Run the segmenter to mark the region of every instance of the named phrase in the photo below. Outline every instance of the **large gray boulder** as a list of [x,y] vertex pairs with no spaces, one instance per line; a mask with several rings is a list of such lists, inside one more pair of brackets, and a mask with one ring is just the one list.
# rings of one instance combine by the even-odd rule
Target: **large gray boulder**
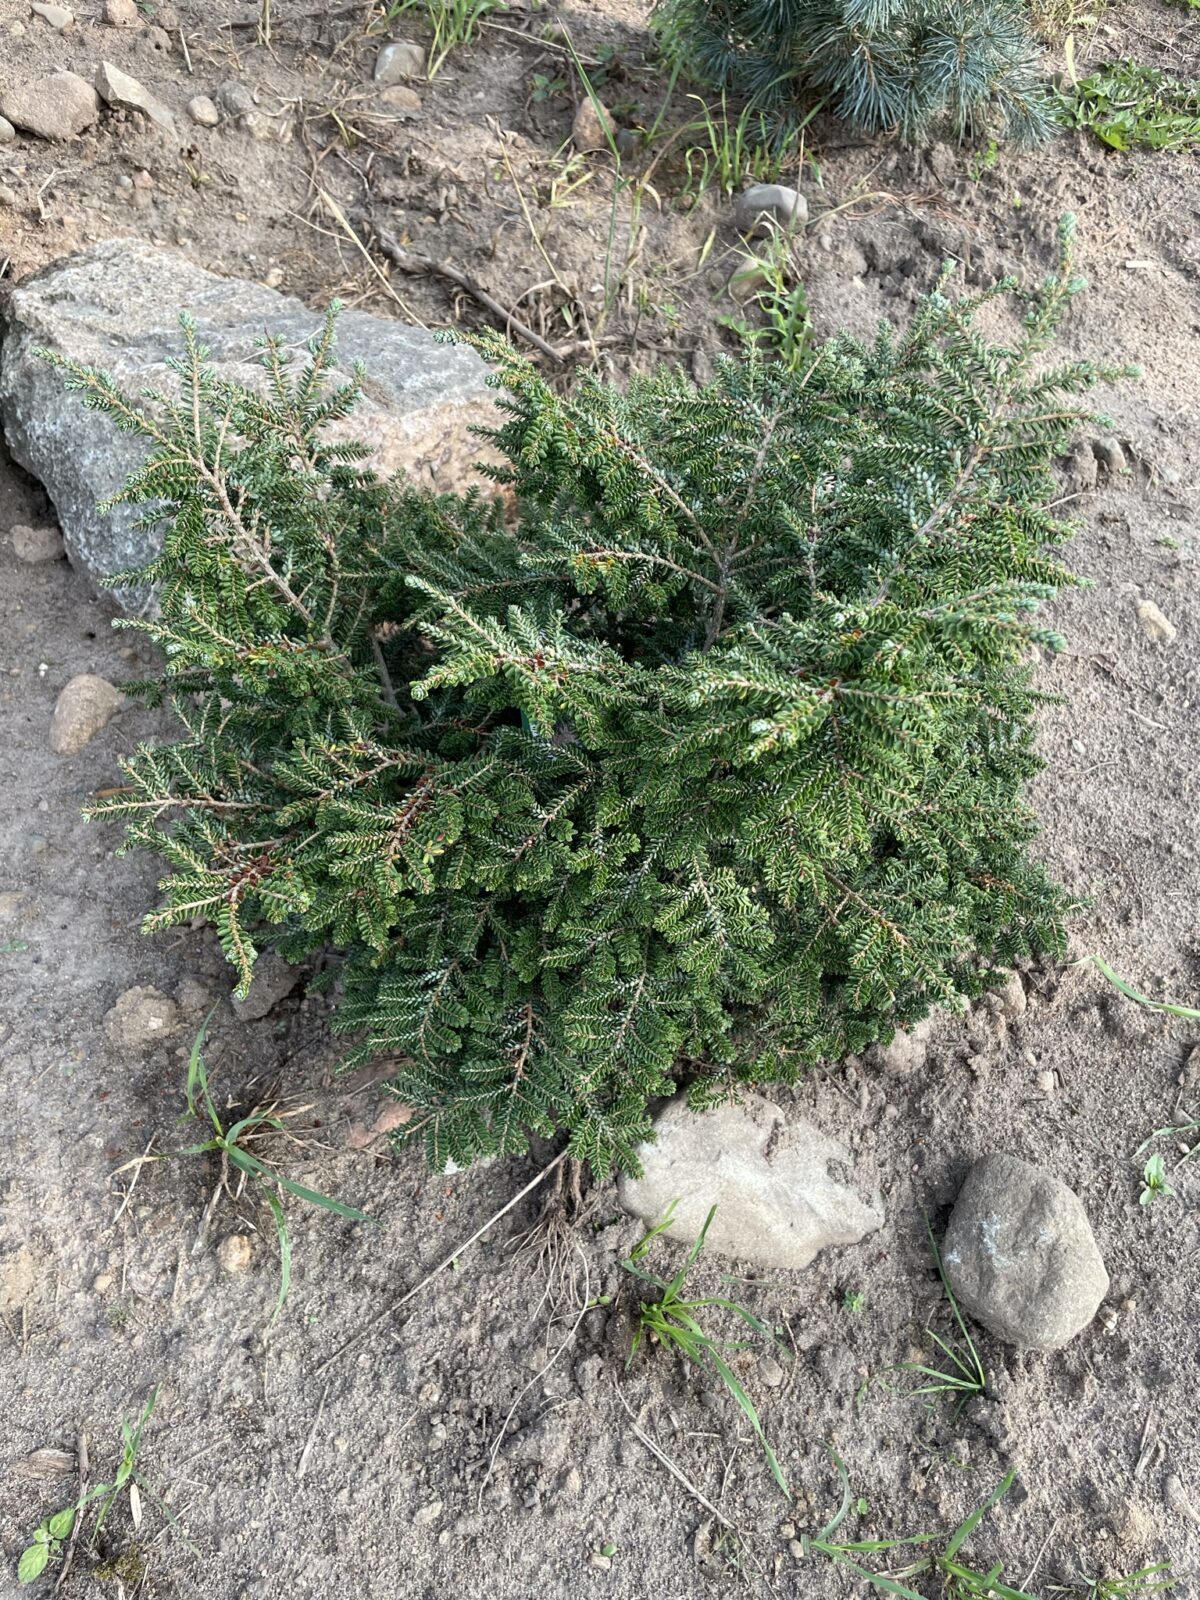
[[[97,509],[146,458],[147,442],[119,432],[109,418],[85,408],[64,386],[63,376],[36,355],[40,347],[104,369],[134,398],[145,385],[168,387],[175,382],[166,360],[181,353],[180,311],[190,311],[220,376],[263,386],[257,343],[267,331],[282,337],[298,364],[323,318],[298,301],[252,281],[220,278],[171,251],[126,238],[107,241],[62,260],[21,283],[10,295],[0,356],[0,417],[13,459],[42,482],[54,504],[72,563],[95,580],[141,565],[157,553],[162,533],[134,527],[141,508]],[[439,344],[429,331],[349,309],[338,318],[338,378],[360,360],[366,369],[365,391],[353,415],[331,431],[367,441],[373,448],[371,463],[382,474],[408,473],[419,483],[442,491],[469,485],[481,447],[468,433],[469,425],[488,419],[494,407],[483,361],[467,347]],[[137,591],[120,590],[116,598],[137,605]]]
[[885,1216],[877,1189],[854,1181],[852,1154],[802,1118],[788,1119],[777,1105],[750,1094],[739,1103],[699,1114],[681,1097],[671,1100],[654,1122],[655,1142],[638,1146],[642,1176],[622,1178],[618,1195],[625,1209],[652,1226],[677,1202],[666,1236],[691,1243],[698,1237],[710,1207],[718,1207],[706,1243],[722,1255],[774,1268],[803,1269],[827,1246],[853,1244],[881,1226]]
[[961,1308],[1005,1340],[1022,1347],[1050,1349],[1062,1346],[1090,1323],[1109,1287],[1109,1279],[1081,1201],[1067,1185],[1040,1168],[1008,1155],[991,1154],[974,1163],[956,1201],[943,1242],[942,1257],[946,1277]]

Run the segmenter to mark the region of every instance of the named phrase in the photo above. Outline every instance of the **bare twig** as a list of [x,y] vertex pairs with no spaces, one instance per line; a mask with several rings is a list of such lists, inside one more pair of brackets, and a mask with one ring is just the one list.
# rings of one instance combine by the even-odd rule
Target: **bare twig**
[[451,264],[404,248],[386,232],[378,231],[381,252],[404,272],[412,274],[428,274],[442,278],[463,289],[494,315],[542,353],[557,363],[563,359],[558,350],[501,304],[470,275]]
[[[53,1594],[57,1594],[62,1588],[71,1568],[74,1551],[83,1519],[77,1508],[72,1524],[61,1568],[54,1586]],[[81,1507],[87,1493],[89,1466],[87,1436],[80,1430],[77,1434],[76,1452],[79,1487],[77,1507]]]
[[574,1341],[584,1317],[590,1309],[590,1274],[586,1257],[576,1242],[574,1247],[582,1263],[584,1274],[583,1303],[570,1330],[550,1358],[528,1381],[517,1394],[495,1438],[478,1492],[477,1503],[482,1510],[483,1495],[494,1469],[496,1458],[503,1442],[509,1425],[520,1403],[531,1388],[543,1378]]
[[360,253],[387,293],[412,321],[423,327],[427,326],[417,312],[400,297],[345,215],[337,201],[325,190],[318,187],[316,192],[319,199],[350,241]]
[[338,1360],[365,1340],[378,1327],[417,1295],[451,1265],[523,1199],[557,1170],[567,1158],[568,1151],[564,1150],[503,1206],[482,1224],[470,1237],[444,1258],[415,1285],[369,1320],[363,1328],[340,1346],[315,1369],[314,1376],[320,1376]]
[[300,1456],[297,1468],[297,1478],[302,1480],[305,1476],[318,1429],[322,1418],[328,1393],[328,1384],[322,1393],[310,1433]]
[[630,1424],[636,1437],[668,1470],[695,1499],[727,1530],[738,1536],[739,1531],[698,1488],[639,1425],[624,1395],[618,1391],[618,1397],[630,1419]]

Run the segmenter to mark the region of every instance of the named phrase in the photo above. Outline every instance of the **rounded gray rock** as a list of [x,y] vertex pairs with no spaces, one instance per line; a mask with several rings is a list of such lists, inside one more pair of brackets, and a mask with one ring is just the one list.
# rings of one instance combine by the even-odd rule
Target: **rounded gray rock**
[[805,197],[790,187],[777,184],[755,184],[739,194],[735,202],[735,222],[739,231],[756,235],[768,234],[778,227],[791,228],[807,221],[808,209]]
[[1091,1322],[1110,1284],[1082,1202],[1068,1186],[1040,1168],[1008,1155],[993,1153],[978,1160],[971,1169],[957,1199],[943,1242],[942,1257],[947,1279],[961,1309],[1013,1345],[1051,1350],[1063,1346]]
[[409,41],[395,41],[384,46],[379,52],[374,69],[374,82],[381,87],[397,83],[406,79],[423,76],[425,70],[426,54],[423,48]]
[[230,79],[221,84],[217,92],[217,98],[222,108],[231,116],[243,116],[255,111],[255,96],[247,85],[236,79]]
[[623,1176],[618,1190],[621,1205],[648,1225],[657,1225],[676,1201],[666,1236],[691,1243],[698,1237],[710,1207],[717,1207],[706,1241],[718,1254],[771,1267],[802,1270],[826,1246],[853,1244],[882,1225],[885,1215],[877,1188],[854,1173],[854,1159],[848,1151],[803,1118],[786,1119],[781,1108],[759,1096],[747,1095],[739,1105],[724,1105],[705,1113],[694,1112],[683,1095],[672,1099],[654,1121],[655,1141],[638,1146],[641,1177]]
[[0,117],[0,144],[4,144],[12,142],[15,137],[15,129],[12,124],[4,117]]
[[195,124],[206,127],[216,127],[220,120],[220,115],[217,107],[213,100],[206,95],[197,95],[190,100],[187,107],[189,115]]
[[61,71],[28,81],[7,91],[0,100],[0,113],[17,128],[49,140],[72,139],[96,122],[99,112],[99,102],[95,89],[81,77],[71,71]]

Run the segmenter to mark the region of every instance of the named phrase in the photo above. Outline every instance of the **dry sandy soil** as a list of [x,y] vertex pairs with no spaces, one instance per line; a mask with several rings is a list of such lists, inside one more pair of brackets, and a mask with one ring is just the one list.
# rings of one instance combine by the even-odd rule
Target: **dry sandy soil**
[[[865,1592],[849,1574],[795,1553],[838,1501],[826,1445],[835,1444],[865,1505],[849,1524],[858,1538],[953,1526],[1014,1465],[1021,1479],[970,1547],[1039,1594],[1170,1559],[1187,1594],[1200,1567],[1200,1339],[1195,1321],[1200,1163],[1177,1172],[1176,1197],[1141,1207],[1139,1144],[1200,1100],[1198,1028],[1130,1005],[1089,967],[1028,969],[1025,1014],[941,1021],[922,1076],[898,1081],[843,1063],[784,1097],[851,1142],[881,1179],[889,1221],[860,1247],[824,1253],[805,1274],[739,1277],[734,1289],[794,1351],[781,1375],[751,1351],[737,1358],[798,1497],[784,1503],[740,1414],[715,1382],[651,1350],[626,1371],[632,1291],[617,1262],[639,1234],[601,1186],[570,1235],[527,1234],[540,1214],[535,1193],[415,1300],[326,1367],[321,1364],[529,1181],[536,1162],[433,1177],[418,1152],[356,1147],[384,1102],[379,1087],[337,1079],[323,1000],[297,989],[260,1022],[235,1021],[219,951],[204,931],[146,940],[137,929],[154,896],[154,863],[115,855],[117,830],[82,823],[80,806],[114,778],[117,756],[166,726],[155,712],[129,708],[76,757],[52,755],[46,736],[57,692],[72,674],[137,675],[108,609],[65,564],[22,565],[5,530],[47,514],[40,490],[0,458],[0,1595],[16,1594],[15,1561],[31,1528],[76,1491],[27,1458],[87,1438],[94,1482],[116,1467],[120,1425],[160,1385],[139,1468],[175,1519],[144,1494],[140,1528],[121,1501],[92,1552],[80,1545],[62,1594],[202,1597],[687,1596],[743,1592],[812,1597]],[[165,36],[101,26],[99,0],[78,0],[75,33],[59,36],[16,0],[0,0],[0,87],[64,65],[89,75],[104,57],[140,77],[180,118],[178,142],[107,115],[93,134],[57,147],[23,137],[1,149],[0,260],[10,281],[91,240],[132,233],[174,245],[207,267],[276,281],[318,306],[336,293],[383,313],[472,323],[480,308],[431,276],[381,278],[378,230],[469,271],[557,346],[594,335],[613,375],[660,355],[704,368],[724,342],[722,288],[738,245],[727,200],[712,192],[681,207],[682,164],[662,161],[639,218],[612,203],[607,157],[562,172],[573,107],[562,51],[521,35],[546,21],[516,10],[443,68],[409,121],[376,113],[370,7],[275,4],[271,47],[256,42],[253,8],[206,0],[156,7]],[[1063,333],[1070,352],[1141,363],[1145,377],[1105,397],[1129,470],[1091,485],[1063,477],[1081,519],[1073,564],[1093,581],[1055,607],[1070,649],[1047,667],[1039,806],[1045,859],[1092,903],[1074,924],[1078,953],[1098,950],[1143,991],[1198,1001],[1200,733],[1200,448],[1200,163],[1194,156],[1118,155],[1075,135],[981,168],[945,149],[913,154],[816,126],[799,177],[813,220],[798,249],[818,330],[904,315],[950,253],[972,279],[1047,269],[1058,213],[1077,211],[1087,293]],[[934,1352],[925,1328],[949,1329],[922,1216],[940,1226],[970,1161],[996,1148],[1045,1164],[1084,1199],[1113,1281],[1098,1321],[1061,1353],[1022,1355],[980,1333],[990,1394],[961,1414],[913,1401],[895,1363]],[[302,1103],[303,1146],[276,1149],[287,1171],[370,1211],[368,1228],[290,1203],[295,1278],[284,1316],[266,1333],[280,1274],[271,1218],[250,1196],[222,1197],[202,1224],[219,1172],[204,1159],[117,1168],[194,1137],[181,1122],[183,1065],[204,1001],[219,1001],[208,1058],[219,1096]],[[626,127],[653,119],[662,87],[644,66],[645,16],[632,0],[600,0],[559,13]],[[1156,0],[1123,0],[1077,46],[1082,60],[1129,54],[1193,75],[1200,71],[1200,20]],[[152,984],[192,1005],[162,1046],[124,1054],[107,1043],[104,1015],[132,984]],[[235,77],[259,95],[261,131],[190,126],[186,101]],[[1150,598],[1178,629],[1169,647],[1148,639],[1135,613]],[[248,1269],[222,1272],[216,1246],[234,1232],[254,1240]],[[674,1477],[640,1437],[652,1438],[699,1494]],[[715,1289],[722,1264],[705,1261],[696,1284]],[[578,1316],[584,1291],[614,1302]]]

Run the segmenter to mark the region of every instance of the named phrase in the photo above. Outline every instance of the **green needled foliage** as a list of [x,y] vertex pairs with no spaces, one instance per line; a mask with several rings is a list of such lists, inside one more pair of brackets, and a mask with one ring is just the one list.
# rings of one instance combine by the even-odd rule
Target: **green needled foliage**
[[1017,0],[659,0],[656,15],[665,50],[675,62],[715,89],[753,98],[755,104],[786,114],[818,105],[867,132],[896,131],[907,141],[940,135],[962,142],[995,133],[1027,145],[1048,137],[1057,125],[1053,98],[1039,63],[1040,52],[1030,30],[1028,7]]
[[1085,417],[1078,398],[1106,368],[1043,359],[1075,280],[1064,225],[1062,271],[1018,300],[1012,342],[989,345],[971,323],[977,308],[1014,286],[952,300],[945,273],[906,331],[831,340],[795,375],[778,363],[727,361],[707,387],[665,369],[619,392],[588,376],[564,399],[496,335],[473,341],[495,366],[506,416],[491,437],[516,513],[477,495],[434,497],[364,471],[361,447],[331,441],[325,425],[352,410],[354,387],[327,388],[334,315],[299,373],[268,343],[262,396],[214,377],[186,319],[179,394],[133,407],[100,371],[66,366],[66,381],[126,430],[149,433],[155,451],[119,499],[167,510],[163,554],[140,575],[158,586],[159,615],[131,621],[165,651],[164,676],[139,688],[152,703],[170,695],[183,725],[177,741],[139,749],[125,764],[128,785],[90,813],[128,822],[128,842],[160,852],[171,869],[148,930],[210,918],[244,988],[262,944],[293,958],[333,946],[344,991],[336,1024],[353,1038],[350,1063],[389,1054],[434,1163],[524,1150],[530,1133],[561,1133],[596,1170],[635,1166],[651,1100],[686,1078],[697,1105],[713,1104],[745,1083],[788,1080],[984,989],[1022,952],[1062,949],[1064,900],[1026,851],[1036,825],[1021,796],[1035,757],[1028,647],[1059,642],[1034,614],[1068,577],[1051,552],[1070,530],[1053,514],[1050,464]]

